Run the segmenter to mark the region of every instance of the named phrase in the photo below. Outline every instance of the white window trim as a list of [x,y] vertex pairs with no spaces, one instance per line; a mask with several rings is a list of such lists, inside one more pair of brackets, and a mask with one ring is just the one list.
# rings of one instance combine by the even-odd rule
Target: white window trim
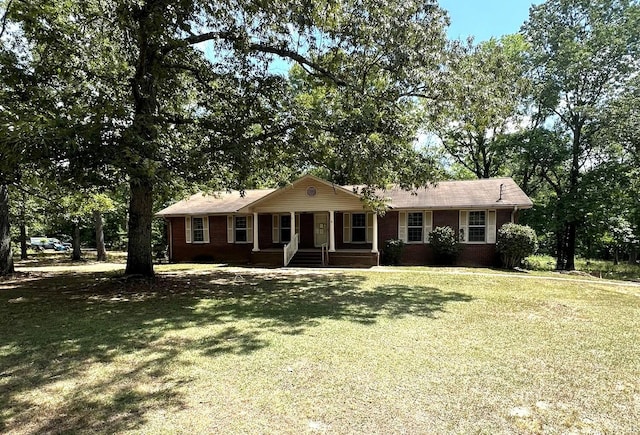
[[[364,245],[373,243],[373,222],[376,217],[374,213],[366,211],[352,211],[343,213],[343,243],[347,244]],[[354,228],[365,228],[365,239],[361,241],[353,241],[353,214],[363,214],[365,217],[365,225]]]
[[[460,210],[459,215],[459,234],[464,233],[464,240],[461,240],[459,235],[459,243],[474,245],[487,244],[496,244],[496,227],[497,213],[495,209],[467,209],[465,210]],[[469,221],[471,212],[485,212],[485,235],[483,241],[469,241],[469,227],[470,229]],[[478,225],[474,225],[474,227],[481,227]]]
[[[433,229],[433,210],[409,210],[400,211],[398,215],[398,238],[407,244],[430,244],[429,235]],[[418,241],[409,241],[408,233],[409,233],[408,217],[409,213],[422,213],[422,239]]]
[[[227,243],[232,244],[253,244],[253,215],[227,215]],[[246,218],[246,228],[241,229],[246,231],[246,241],[236,241],[236,218]]]
[[[424,231],[425,217],[423,211],[407,211],[406,214],[406,239],[407,239],[405,243],[410,244],[424,244],[424,235],[425,237]],[[409,226],[409,214],[418,214],[422,215],[422,224],[419,226]],[[419,240],[409,241],[409,232],[410,228],[421,228],[421,236]]]
[[[199,216],[189,216],[185,217],[185,240],[187,244],[206,244],[210,243],[209,226],[209,220],[208,216],[203,215]],[[203,225],[203,241],[196,241],[194,238],[194,233],[195,229],[193,223],[193,219],[202,219]]]
[[[201,216],[193,216],[192,218],[191,229],[191,235],[192,243],[195,244],[202,243],[206,243],[206,239],[205,234],[206,230],[205,229],[206,224],[205,223],[205,218]],[[195,224],[196,220],[201,220],[202,222],[202,240],[196,240],[196,236],[195,238],[196,232],[200,229],[197,229]]]
[[280,234],[279,221],[280,215],[278,214],[273,214],[272,217],[272,243],[276,244],[281,242],[280,241]]

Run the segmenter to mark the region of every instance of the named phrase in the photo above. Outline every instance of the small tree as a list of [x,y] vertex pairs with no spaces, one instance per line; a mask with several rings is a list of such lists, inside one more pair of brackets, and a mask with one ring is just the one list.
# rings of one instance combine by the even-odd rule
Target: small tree
[[637,242],[637,239],[634,234],[635,230],[629,221],[619,216],[617,217],[611,217],[608,221],[608,227],[606,232],[601,241],[612,251],[614,264],[615,265],[619,264],[620,258],[620,254],[632,251],[634,246]]
[[511,223],[506,223],[498,231],[497,235],[496,248],[501,257],[502,263],[506,268],[513,268],[519,266],[525,257],[532,255],[536,252],[538,246],[537,237],[535,231],[528,226]]
[[460,253],[462,248],[462,245],[458,243],[455,231],[449,226],[437,227],[430,233],[429,238],[432,250],[433,250],[436,264],[453,264]]

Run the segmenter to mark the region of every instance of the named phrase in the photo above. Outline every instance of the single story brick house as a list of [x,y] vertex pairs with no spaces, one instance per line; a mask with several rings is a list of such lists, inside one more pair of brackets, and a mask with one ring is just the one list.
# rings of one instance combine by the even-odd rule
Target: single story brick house
[[376,192],[387,199],[388,208],[384,216],[379,216],[366,206],[356,188],[349,186],[338,186],[308,174],[280,189],[246,190],[243,195],[235,191],[211,195],[195,194],[160,211],[155,215],[166,219],[168,226],[169,261],[203,261],[281,266],[322,264],[340,266],[377,265],[386,239],[402,239],[406,244],[400,263],[408,265],[427,265],[436,262],[429,243],[429,233],[437,226],[450,226],[456,231],[464,248],[457,261],[459,265],[488,266],[496,263],[495,241],[497,229],[506,222],[516,222],[519,209],[532,208],[532,202],[511,178],[439,182],[436,187],[422,188],[412,192],[394,188]]

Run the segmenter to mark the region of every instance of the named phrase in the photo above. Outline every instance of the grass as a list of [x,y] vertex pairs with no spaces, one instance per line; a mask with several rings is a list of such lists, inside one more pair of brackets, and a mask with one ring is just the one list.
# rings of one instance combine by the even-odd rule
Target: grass
[[34,271],[0,282],[0,433],[94,432],[161,433],[637,433],[640,416],[640,287],[608,284],[598,281],[576,282],[510,274],[483,276],[439,269],[304,272],[213,267],[209,265],[158,265],[158,276],[152,283],[119,279],[118,272],[82,272],[78,269]]
[[[82,260],[78,262],[71,261],[71,251],[66,252],[50,250],[38,251],[28,250],[28,260],[20,260],[19,255],[20,250],[13,250],[15,265],[24,266],[41,266],[89,264],[97,263],[95,250],[82,250]],[[126,252],[120,251],[109,251],[107,254],[107,260],[111,263],[126,263]]]
[[[611,261],[576,258],[575,264],[576,270],[596,277],[609,279],[622,280],[640,280],[640,264],[629,264],[626,262],[621,262],[615,266]],[[539,271],[551,271],[555,270],[556,262],[555,258],[547,255],[535,255],[527,258],[525,261],[528,269]]]

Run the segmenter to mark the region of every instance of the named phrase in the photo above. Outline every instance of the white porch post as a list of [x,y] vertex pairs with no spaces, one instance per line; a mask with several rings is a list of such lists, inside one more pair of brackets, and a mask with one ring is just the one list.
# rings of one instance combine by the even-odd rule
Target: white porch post
[[373,218],[373,222],[372,233],[373,231],[372,240],[372,253],[378,253],[378,231],[377,214],[374,213]]
[[334,210],[330,210],[329,213],[329,252],[335,252],[335,233],[334,214]]
[[292,211],[290,213],[291,218],[289,219],[291,220],[290,227],[291,225],[290,232],[290,241],[292,241],[294,240],[295,230],[296,225],[295,224],[295,213],[296,212]]
[[256,252],[260,250],[259,247],[259,242],[258,213],[254,211],[253,216],[253,251]]

